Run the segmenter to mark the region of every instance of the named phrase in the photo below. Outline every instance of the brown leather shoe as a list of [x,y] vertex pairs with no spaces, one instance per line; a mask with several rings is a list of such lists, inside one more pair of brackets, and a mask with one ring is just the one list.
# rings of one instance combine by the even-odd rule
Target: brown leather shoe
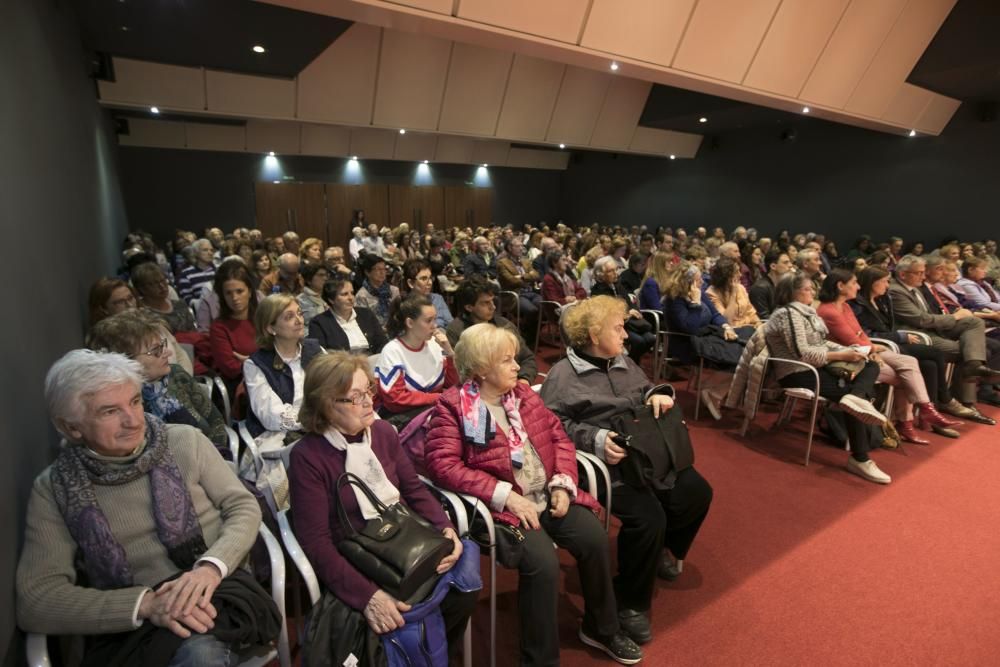
[[987,425],[996,425],[996,420],[983,414],[973,406],[965,405],[974,413],[966,418],[974,422]]
[[982,362],[976,361],[967,361],[962,366],[963,377],[969,382],[973,382],[981,378],[994,378],[1000,375],[1000,371],[989,367]]
[[967,419],[973,415],[974,411],[960,403],[957,399],[952,398],[950,402],[941,406],[940,411],[955,417]]

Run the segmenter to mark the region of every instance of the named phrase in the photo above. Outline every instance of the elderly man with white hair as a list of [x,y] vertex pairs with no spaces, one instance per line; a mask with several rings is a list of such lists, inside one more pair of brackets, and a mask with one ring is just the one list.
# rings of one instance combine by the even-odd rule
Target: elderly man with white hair
[[492,247],[489,240],[483,236],[476,236],[473,240],[473,251],[465,256],[462,261],[463,274],[468,277],[474,275],[481,275],[495,282],[498,278],[497,259],[496,254],[492,252]]
[[17,570],[17,612],[20,628],[34,633],[98,635],[87,642],[84,665],[142,665],[146,667],[189,665],[226,665],[239,646],[271,643],[280,631],[281,615],[264,591],[241,566],[255,540],[261,517],[259,506],[205,436],[193,426],[166,423],[142,410],[142,365],[121,354],[73,350],[57,361],[46,376],[45,394],[51,419],[66,441],[54,463],[35,479],[27,511],[25,544]]

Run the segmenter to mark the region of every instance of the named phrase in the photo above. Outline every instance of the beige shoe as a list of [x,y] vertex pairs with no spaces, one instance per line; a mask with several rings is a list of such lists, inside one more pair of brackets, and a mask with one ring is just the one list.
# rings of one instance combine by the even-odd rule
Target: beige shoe
[[853,456],[848,458],[846,467],[848,471],[870,481],[881,484],[889,484],[891,481],[891,477],[879,469],[875,462],[871,460],[860,462],[853,458]]
[[868,401],[848,393],[838,402],[841,408],[864,423],[875,425],[884,425],[886,421],[886,417],[880,412]]
[[710,413],[715,420],[718,421],[722,419],[721,409],[720,405],[721,401],[715,397],[710,389],[703,389],[701,392],[702,403]]

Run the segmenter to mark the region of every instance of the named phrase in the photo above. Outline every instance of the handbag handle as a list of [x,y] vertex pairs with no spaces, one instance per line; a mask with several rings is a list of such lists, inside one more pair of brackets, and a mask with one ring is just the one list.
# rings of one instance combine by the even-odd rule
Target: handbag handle
[[353,473],[349,472],[344,472],[338,479],[336,487],[336,491],[338,500],[338,513],[342,528],[344,528],[348,535],[355,535],[357,532],[347,515],[343,501],[340,495],[341,489],[345,486],[355,486],[361,490],[376,509],[380,515],[386,512],[388,508],[374,493],[366,483]]

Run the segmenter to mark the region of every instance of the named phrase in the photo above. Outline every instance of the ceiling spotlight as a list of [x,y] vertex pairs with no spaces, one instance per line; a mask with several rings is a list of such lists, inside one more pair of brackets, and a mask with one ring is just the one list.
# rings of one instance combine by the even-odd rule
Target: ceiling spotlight
[[566,147],[567,146],[563,143],[560,143],[559,146],[560,149],[565,149]]
[[917,133],[915,129],[911,129],[908,135],[910,137],[914,137],[918,134]]
[[279,184],[282,182],[279,180],[274,180],[273,183],[275,184]]
[[481,166],[484,168],[488,168],[489,165],[487,163],[483,163]]
[[151,107],[150,108],[150,112],[155,115],[160,113],[160,111],[157,106],[153,106]]
[[401,128],[399,131],[399,134],[404,135],[406,134],[406,130]]
[[699,119],[699,123],[707,123],[708,121],[707,117],[700,117]]
[[127,25],[124,25],[120,26],[121,31],[126,32],[130,31],[129,30],[129,28]]
[[810,107],[806,106],[802,108],[802,113],[807,114],[811,112]]
[[676,159],[676,155],[674,154],[670,154],[669,157],[670,160],[674,160]]
[[353,161],[357,161],[358,160],[358,156],[354,155],[353,157],[352,155],[350,159]]
[[258,54],[262,54],[266,52],[266,48],[259,44],[252,47],[252,51]]
[[422,164],[426,165],[430,162],[428,160],[424,159],[422,162]]
[[619,68],[619,66],[617,62],[612,61],[610,65],[610,69],[613,71],[617,71]]
[[273,151],[269,151],[268,154],[268,156],[273,157],[275,157],[275,152]]

